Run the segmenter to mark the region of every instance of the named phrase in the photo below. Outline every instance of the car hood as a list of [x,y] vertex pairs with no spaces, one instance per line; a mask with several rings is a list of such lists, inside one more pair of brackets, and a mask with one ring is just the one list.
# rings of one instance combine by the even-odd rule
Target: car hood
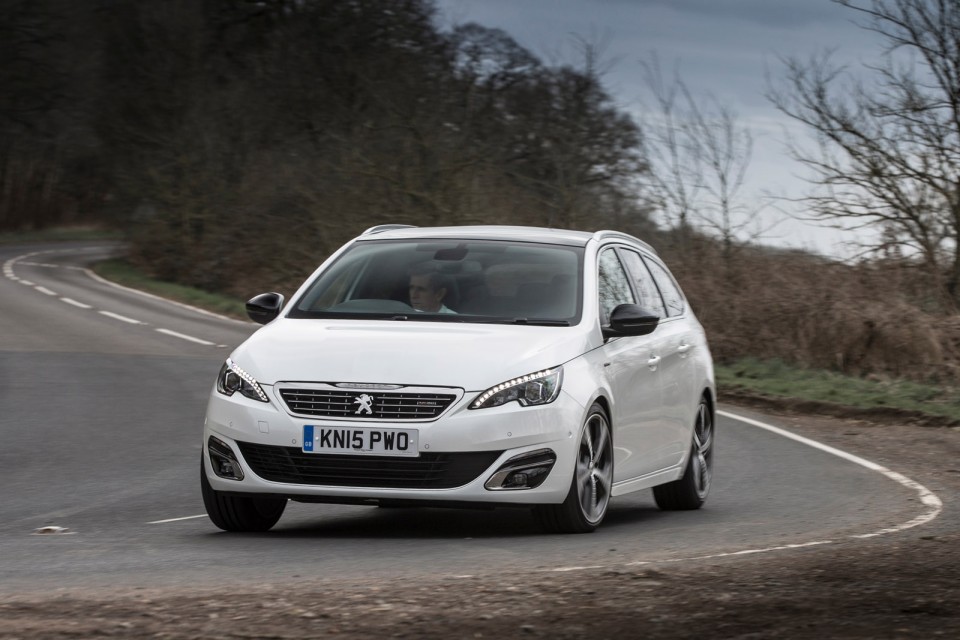
[[236,349],[231,358],[263,384],[298,381],[376,383],[414,385],[435,385],[460,387],[468,391],[479,391],[508,379],[567,362],[591,348],[588,332],[579,327],[550,327],[428,322],[289,319],[282,318],[262,328]]

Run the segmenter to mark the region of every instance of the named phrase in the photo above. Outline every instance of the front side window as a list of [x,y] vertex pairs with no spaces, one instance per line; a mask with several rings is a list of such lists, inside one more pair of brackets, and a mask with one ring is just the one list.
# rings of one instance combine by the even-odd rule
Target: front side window
[[510,241],[444,240],[361,241],[354,244],[312,282],[304,294],[291,306],[290,318],[337,318],[516,323],[567,326],[580,321],[583,250],[579,247]]
[[635,304],[635,299],[631,290],[628,278],[614,249],[606,249],[599,256],[598,284],[600,315],[601,325],[609,325],[610,315],[615,307],[621,304]]

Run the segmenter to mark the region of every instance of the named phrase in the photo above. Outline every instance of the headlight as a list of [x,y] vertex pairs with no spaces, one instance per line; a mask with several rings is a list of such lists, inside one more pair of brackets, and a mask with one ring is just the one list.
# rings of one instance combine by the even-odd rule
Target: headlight
[[270,402],[261,386],[253,377],[233,361],[228,358],[219,372],[216,388],[219,393],[230,396],[239,391],[244,397],[263,402]]
[[470,409],[478,409],[499,406],[512,401],[517,401],[523,406],[529,406],[546,404],[555,400],[561,387],[562,377],[562,367],[552,368],[512,379],[497,385],[486,390],[471,403]]

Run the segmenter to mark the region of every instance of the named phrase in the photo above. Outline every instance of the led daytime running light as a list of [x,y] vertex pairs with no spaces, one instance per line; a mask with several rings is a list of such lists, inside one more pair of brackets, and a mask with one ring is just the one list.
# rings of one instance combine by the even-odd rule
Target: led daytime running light
[[472,403],[471,408],[476,409],[482,407],[486,401],[498,393],[507,389],[539,379],[548,377],[556,373],[560,369],[547,369],[522,376],[506,381],[488,389],[482,394]]
[[228,358],[226,362],[227,367],[244,381],[248,383],[250,387],[254,390],[257,395],[262,402],[269,402],[268,398],[257,381],[247,372],[238,365],[232,359]]

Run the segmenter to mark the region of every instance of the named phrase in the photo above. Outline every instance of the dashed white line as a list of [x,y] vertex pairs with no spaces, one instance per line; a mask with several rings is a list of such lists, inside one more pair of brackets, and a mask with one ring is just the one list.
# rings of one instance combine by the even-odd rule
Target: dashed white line
[[61,297],[60,300],[66,303],[79,308],[84,309],[91,309],[92,306],[85,304],[67,297]]
[[128,323],[138,325],[146,324],[147,323],[118,314],[108,311],[101,310],[97,312],[108,317]]
[[626,563],[626,566],[640,566],[658,563],[672,563],[690,561],[706,560],[774,552],[778,551],[799,549],[825,545],[834,544],[834,540],[821,540],[802,543],[789,544],[770,547],[753,549],[748,549],[737,551],[682,558],[671,558],[654,561],[637,561]]
[[196,515],[174,518],[159,520],[146,523],[147,524],[160,524],[186,520],[207,517],[207,514],[199,514],[201,515]]
[[24,280],[26,279],[22,279],[21,278],[20,283],[26,286],[31,286],[29,287],[37,286],[32,281]]
[[163,334],[206,346],[216,346],[215,343],[166,329],[161,328],[157,328],[156,331]]
[[39,286],[34,286],[37,291],[50,296],[55,296],[59,295],[55,292],[45,287],[41,286],[37,285]]

